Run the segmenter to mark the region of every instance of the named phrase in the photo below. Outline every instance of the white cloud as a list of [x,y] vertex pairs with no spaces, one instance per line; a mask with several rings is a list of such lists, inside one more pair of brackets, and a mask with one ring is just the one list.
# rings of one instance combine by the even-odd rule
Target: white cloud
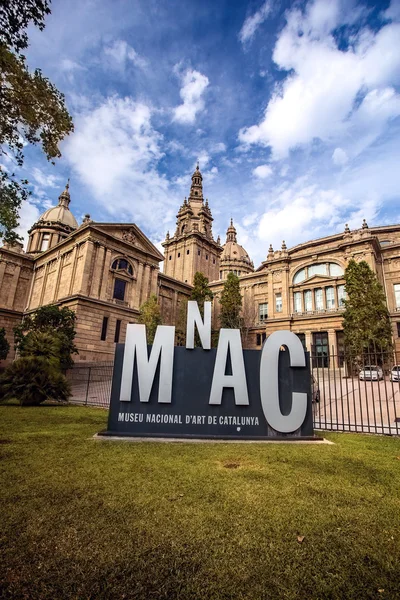
[[254,36],[256,31],[261,24],[266,20],[270,13],[272,8],[271,0],[266,0],[257,12],[250,16],[246,18],[241,29],[239,33],[239,39],[242,44],[251,41]]
[[265,164],[264,165],[260,165],[256,167],[253,171],[253,175],[260,179],[264,179],[270,177],[273,172],[272,168],[269,165]]
[[196,163],[195,163],[194,167],[196,167],[197,163],[199,163],[200,169],[201,171],[201,169],[206,167],[210,160],[210,156],[206,151],[202,151],[197,157]]
[[221,142],[213,144],[210,148],[210,152],[214,154],[226,152],[226,150],[227,148],[225,143]]
[[118,221],[134,220],[153,233],[163,231],[165,223],[171,220],[179,200],[170,193],[168,180],[158,174],[156,169],[158,160],[162,157],[161,145],[163,137],[151,126],[151,109],[143,103],[135,102],[129,98],[111,97],[94,110],[81,114],[75,118],[75,134],[67,140],[63,154],[72,166],[82,181],[90,190],[97,201]]
[[32,170],[32,174],[37,184],[44,187],[57,188],[60,184],[60,177],[56,176],[57,175],[46,174],[40,169],[35,166]]
[[24,238],[24,246],[26,249],[28,238],[28,231],[32,226],[39,218],[40,214],[38,207],[28,200],[23,202],[19,213],[19,226],[15,229],[16,233]]
[[104,48],[104,54],[111,59],[111,61],[116,67],[124,69],[129,62],[142,69],[146,68],[147,64],[147,61],[135,51],[133,47],[123,40],[116,40]]
[[332,157],[332,159],[335,165],[341,166],[345,165],[348,161],[348,157],[347,154],[342,148],[339,147],[334,150]]
[[[400,78],[400,54],[395,40],[400,38],[400,24],[390,22],[376,34],[366,29],[361,30],[347,50],[339,49],[331,32],[338,26],[348,21],[350,17],[339,0],[317,0],[309,3],[304,13],[297,9],[292,9],[287,15],[287,22],[278,39],[273,52],[273,59],[278,67],[289,72],[282,84],[277,87],[267,105],[264,116],[260,123],[243,129],[239,133],[239,140],[246,146],[253,144],[271,146],[274,160],[286,157],[290,150],[312,143],[315,138],[328,143],[339,140],[353,128],[358,128],[358,120],[364,109],[363,104],[355,108],[355,99],[366,94],[365,101],[371,93],[380,98],[381,102],[369,102],[369,118],[368,129],[375,128],[373,136],[369,139],[368,144],[380,134],[387,120],[399,114],[397,102],[399,98],[392,87]],[[393,98],[381,98],[383,89],[393,89]],[[357,130],[357,134],[364,135],[365,131]]]
[[209,84],[208,77],[195,70],[187,70],[183,78],[183,84],[180,93],[183,103],[174,109],[174,120],[181,123],[187,124],[191,124],[195,122],[196,115],[203,110],[205,105],[203,95]]

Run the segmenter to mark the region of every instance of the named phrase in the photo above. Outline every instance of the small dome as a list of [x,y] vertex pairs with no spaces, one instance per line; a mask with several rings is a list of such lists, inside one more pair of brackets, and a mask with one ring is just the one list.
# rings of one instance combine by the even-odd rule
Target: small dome
[[227,237],[226,242],[223,246],[223,251],[220,258],[220,278],[226,278],[228,272],[233,272],[238,275],[243,275],[254,271],[254,266],[246,250],[241,245],[237,243],[237,234],[236,229],[233,224],[233,220],[231,219],[230,225],[227,230]]
[[64,190],[59,197],[59,203],[57,206],[53,207],[44,212],[39,219],[39,222],[43,222],[60,223],[67,226],[72,229],[78,229],[78,224],[73,214],[69,209],[70,200],[69,185],[69,179]]
[[40,216],[39,221],[61,223],[68,226],[73,229],[78,228],[78,224],[74,216],[68,207],[58,205],[47,210]]
[[240,245],[233,241],[229,241],[224,244],[223,248],[223,252],[221,256],[221,261],[236,260],[241,260],[249,263],[250,265],[251,261],[250,258],[246,250]]

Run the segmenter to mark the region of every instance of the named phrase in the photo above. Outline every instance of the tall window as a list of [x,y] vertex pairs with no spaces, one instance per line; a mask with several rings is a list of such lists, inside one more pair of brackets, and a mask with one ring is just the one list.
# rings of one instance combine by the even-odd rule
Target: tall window
[[275,308],[276,312],[282,312],[282,297],[281,293],[279,293],[275,295]]
[[295,292],[294,295],[294,312],[298,313],[302,312],[302,296],[301,292]]
[[47,250],[49,246],[50,237],[50,233],[44,233],[42,238],[40,251],[44,251]]
[[266,321],[268,317],[268,303],[261,303],[263,304],[259,304],[259,321],[262,322]]
[[344,301],[346,298],[345,286],[344,285],[340,285],[337,287],[338,295],[338,301],[339,307],[343,307],[344,305]]
[[317,289],[315,289],[315,309],[318,310],[322,310],[323,308],[323,293],[321,288]]
[[125,297],[126,281],[116,278],[118,279],[115,279],[114,287],[113,298],[118,300],[123,301]]
[[335,301],[334,288],[332,287],[328,287],[325,289],[326,295],[326,307],[329,309],[335,308]]
[[396,308],[400,308],[400,284],[394,284],[395,303]]
[[115,335],[114,338],[114,342],[117,343],[119,342],[120,333],[121,325],[121,321],[122,320],[118,319],[116,321]]
[[108,317],[103,317],[103,320],[101,334],[101,341],[105,341],[106,340],[107,332],[108,321]]
[[308,312],[312,311],[312,294],[311,290],[308,290],[304,292],[304,303],[305,311]]

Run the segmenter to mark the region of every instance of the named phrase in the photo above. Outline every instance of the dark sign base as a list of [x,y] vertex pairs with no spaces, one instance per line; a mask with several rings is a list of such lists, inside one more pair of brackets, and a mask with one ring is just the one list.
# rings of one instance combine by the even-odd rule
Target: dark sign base
[[317,442],[325,442],[324,438],[317,436],[278,436],[244,436],[227,435],[223,436],[219,435],[212,436],[208,435],[202,435],[182,434],[178,435],[170,434],[158,434],[146,435],[139,433],[124,433],[105,430],[96,434],[96,437],[112,437],[117,439],[114,440],[118,442],[117,438],[124,439],[125,438],[137,438],[149,440],[166,439],[170,439],[171,441],[180,440],[184,440],[219,441],[223,442],[224,440],[228,441],[249,442],[260,442],[267,441],[271,442],[275,441],[294,442],[310,441]]
[[[130,400],[120,401],[120,394],[124,348],[123,344],[117,344],[116,349],[110,407],[107,431],[100,433],[107,436],[198,439],[247,440],[259,441],[268,440],[315,440],[313,429],[311,385],[308,352],[306,356],[306,367],[291,368],[289,352],[280,352],[278,367],[279,402],[282,415],[288,415],[292,407],[292,391],[307,394],[307,409],[304,421],[298,429],[289,433],[283,433],[272,428],[267,421],[263,411],[259,387],[261,351],[244,350],[243,355],[245,367],[249,404],[237,404],[233,388],[224,388],[220,404],[209,404],[216,354],[216,349],[205,351],[199,348],[192,350],[181,347],[174,347],[173,379],[172,388],[172,402],[159,402],[159,375],[160,365],[158,365],[150,395],[144,402],[139,395],[137,366],[135,361]],[[231,371],[230,356],[224,372],[229,375]]]

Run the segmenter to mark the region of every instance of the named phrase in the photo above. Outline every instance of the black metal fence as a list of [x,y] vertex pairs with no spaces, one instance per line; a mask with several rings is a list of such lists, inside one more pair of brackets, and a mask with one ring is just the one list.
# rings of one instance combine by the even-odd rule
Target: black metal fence
[[[398,361],[395,353],[374,352],[357,358],[343,353],[338,354],[320,355],[312,355],[311,360],[314,428],[318,430],[327,430],[400,435],[400,355]],[[73,403],[108,408],[110,400],[113,363],[99,363],[91,365],[76,365],[66,373],[71,385]]]
[[76,365],[67,371],[66,376],[71,385],[72,395],[71,402],[78,404],[89,405],[108,408],[110,401],[112,376],[113,370],[113,363],[108,362],[106,363],[99,363],[87,365]]
[[395,352],[376,351],[359,356],[353,356],[344,351],[338,354],[322,355],[313,355],[311,359],[313,382],[313,405],[314,425],[315,429],[400,435],[400,363]]

